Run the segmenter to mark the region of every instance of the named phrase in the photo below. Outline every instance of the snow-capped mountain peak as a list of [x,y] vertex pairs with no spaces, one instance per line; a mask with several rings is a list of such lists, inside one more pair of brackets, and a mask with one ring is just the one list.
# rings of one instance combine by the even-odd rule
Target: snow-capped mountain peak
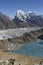
[[20,10],[19,9],[16,13],[16,17],[21,20],[24,21],[25,21],[26,17],[26,13],[24,11]]
[[[37,26],[41,26],[42,28],[43,24],[43,15],[39,15],[34,12],[28,11],[30,12],[25,12],[21,10],[18,10],[16,13],[16,14],[13,20],[16,24],[16,25],[24,27],[26,26],[27,28],[28,25],[32,26],[36,25]],[[34,25],[31,25],[32,24]]]
[[24,11],[20,10],[18,10],[17,12],[17,16],[19,14],[24,15],[26,13]]

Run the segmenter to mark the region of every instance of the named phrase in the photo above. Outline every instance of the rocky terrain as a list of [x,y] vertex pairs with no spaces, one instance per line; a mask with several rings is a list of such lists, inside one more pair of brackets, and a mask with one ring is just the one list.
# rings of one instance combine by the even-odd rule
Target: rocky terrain
[[[38,39],[38,36],[42,35],[43,34],[43,28],[35,30],[33,29],[33,31],[30,31],[29,28],[28,29],[25,29],[25,32],[24,29],[16,29],[16,30],[15,29],[12,29],[12,30],[5,30],[5,31],[2,30],[2,31],[0,31],[0,33],[1,35],[0,35],[0,51],[8,51],[8,50],[14,50],[14,49],[17,49],[23,46],[24,44],[26,44],[27,42],[32,42],[33,41],[35,42]],[[15,31],[16,31],[16,35],[15,35]],[[8,32],[10,33],[8,34]],[[11,31],[13,31],[11,32]],[[2,31],[3,31],[3,32]],[[2,33],[1,33],[2,32]]]
[[13,22],[11,20],[9,16],[7,16],[4,14],[0,12],[0,30],[5,29],[11,29],[16,27],[16,24]]
[[39,64],[43,65],[43,59],[41,58],[40,58],[29,56],[28,56],[17,54],[6,53],[8,52],[4,53],[6,52],[0,52],[0,65],[41,65]]

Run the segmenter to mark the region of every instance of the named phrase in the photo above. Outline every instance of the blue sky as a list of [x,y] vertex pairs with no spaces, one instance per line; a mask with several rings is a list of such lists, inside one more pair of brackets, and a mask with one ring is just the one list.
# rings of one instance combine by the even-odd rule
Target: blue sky
[[11,16],[11,17],[15,15],[16,11],[21,9],[22,10],[26,12],[31,11],[36,12],[38,14],[42,14],[43,16],[43,0],[0,0],[0,12],[5,13],[7,15]]

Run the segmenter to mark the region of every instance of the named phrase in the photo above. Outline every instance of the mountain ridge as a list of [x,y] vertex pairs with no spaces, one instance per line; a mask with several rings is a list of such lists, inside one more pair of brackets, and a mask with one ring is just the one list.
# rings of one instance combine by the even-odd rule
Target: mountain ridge
[[0,12],[0,29],[7,29],[20,28],[28,27],[32,27],[36,26],[43,27],[43,15],[38,15],[33,12],[24,13],[26,12],[19,10],[16,12],[16,13],[15,17],[11,20],[9,16],[7,16],[4,14]]
[[[25,13],[24,11],[20,10],[19,9],[16,13],[15,17],[14,18],[13,20],[16,24],[18,21],[18,25],[21,21],[23,23],[27,23],[29,27],[29,23],[33,25],[40,26],[42,26],[43,28],[43,15],[38,15],[33,12],[31,12]],[[19,14],[18,15],[18,13],[19,13]]]

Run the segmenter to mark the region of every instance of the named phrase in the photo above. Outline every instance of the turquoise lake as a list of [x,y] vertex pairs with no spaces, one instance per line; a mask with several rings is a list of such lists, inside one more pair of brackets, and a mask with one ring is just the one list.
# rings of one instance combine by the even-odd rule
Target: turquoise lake
[[13,50],[10,52],[14,53],[23,54],[31,56],[40,57],[42,57],[43,59],[43,40],[37,40],[39,41],[35,42],[28,43],[23,46],[17,50]]

